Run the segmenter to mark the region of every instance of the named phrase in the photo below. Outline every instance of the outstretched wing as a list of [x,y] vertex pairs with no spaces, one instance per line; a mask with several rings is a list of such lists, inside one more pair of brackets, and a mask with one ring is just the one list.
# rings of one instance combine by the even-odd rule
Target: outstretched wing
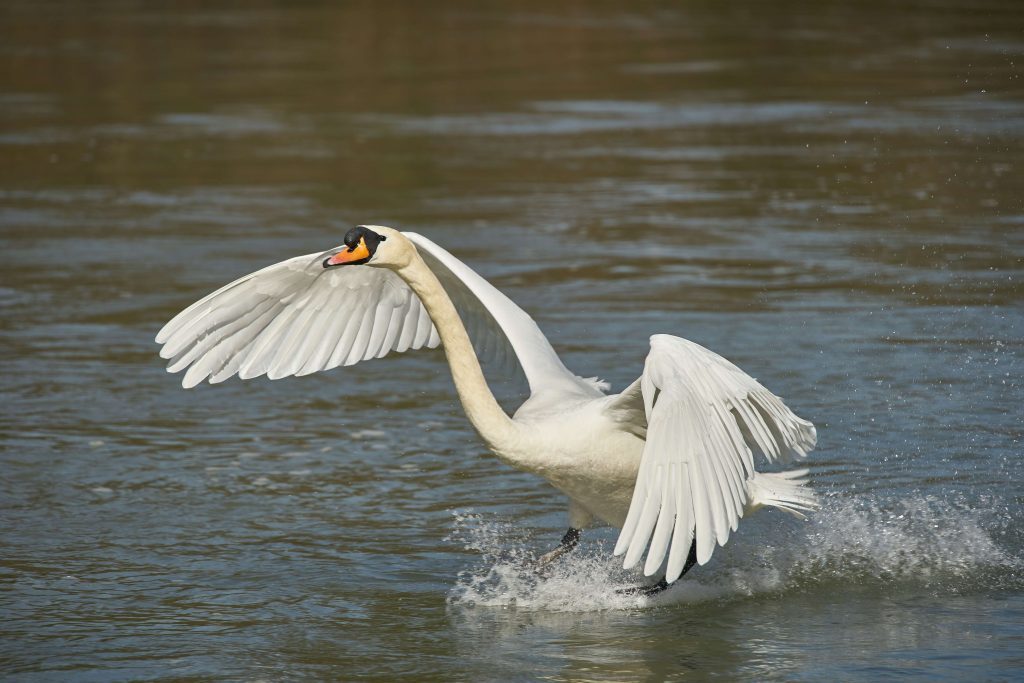
[[597,396],[603,395],[600,383],[578,377],[565,367],[536,323],[526,312],[465,264],[435,243],[417,233],[403,232],[406,237],[415,244],[420,255],[439,279],[455,305],[474,343],[478,356],[486,360],[499,360],[507,366],[509,361],[517,361],[527,379],[532,394],[554,388]]
[[188,389],[207,379],[216,384],[238,373],[242,380],[266,374],[272,379],[315,372],[407,350],[439,346],[440,338],[420,300],[398,276],[388,270],[366,267],[322,268],[323,254],[310,254],[283,261],[234,281],[183,310],[162,328],[155,340],[164,345],[159,355],[170,360],[167,370],[173,373],[188,367],[182,383]]
[[[216,384],[236,374],[244,380],[265,374],[272,379],[315,372],[412,349],[439,346],[440,338],[420,300],[402,279],[390,270],[365,266],[324,269],[321,262],[331,251],[292,258],[241,278],[189,306],[165,325],[156,338],[171,373],[188,368],[182,383],[188,389],[206,380]],[[466,325],[481,361],[498,360],[507,365],[519,364],[534,393],[547,387],[562,387],[600,396],[602,392],[591,381],[580,379],[567,370],[530,316],[450,253],[418,234],[405,233],[450,295]]]
[[645,575],[655,574],[667,557],[666,581],[674,581],[682,572],[691,544],[696,537],[698,564],[707,563],[717,543],[724,545],[737,526],[748,500],[747,481],[754,476],[753,450],[758,450],[770,461],[804,456],[817,443],[814,425],[796,416],[771,392],[727,360],[695,343],[668,335],[654,335],[642,377],[609,403],[609,414],[634,432],[646,426],[646,442],[630,508],[614,551],[616,555],[625,553],[624,567],[636,566],[646,549]]

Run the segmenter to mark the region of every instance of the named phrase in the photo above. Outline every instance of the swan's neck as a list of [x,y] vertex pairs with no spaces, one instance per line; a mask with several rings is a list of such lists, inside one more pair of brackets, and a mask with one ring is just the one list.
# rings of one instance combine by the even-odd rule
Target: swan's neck
[[452,301],[436,276],[417,253],[408,264],[396,271],[420,299],[434,324],[442,341],[457,392],[467,416],[474,427],[491,448],[500,455],[515,437],[516,426],[500,406],[489,388],[466,329]]

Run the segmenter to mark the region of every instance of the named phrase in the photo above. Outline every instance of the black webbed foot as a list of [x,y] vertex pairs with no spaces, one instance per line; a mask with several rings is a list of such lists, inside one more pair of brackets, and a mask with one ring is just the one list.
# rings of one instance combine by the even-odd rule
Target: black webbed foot
[[615,592],[624,595],[639,596],[648,597],[659,594],[671,586],[664,578],[657,583],[647,586],[636,586],[619,589]]
[[[659,594],[671,586],[663,577],[658,583],[647,586],[639,586],[621,589],[616,590],[618,593],[626,595],[638,595],[648,597]],[[696,539],[694,539],[689,550],[688,556],[681,573],[677,580],[682,577],[697,564],[697,552]]]

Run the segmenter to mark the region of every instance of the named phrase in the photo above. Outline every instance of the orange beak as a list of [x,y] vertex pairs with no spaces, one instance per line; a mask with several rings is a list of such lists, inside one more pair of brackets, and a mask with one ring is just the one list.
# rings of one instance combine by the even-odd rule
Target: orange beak
[[369,259],[371,255],[367,247],[364,239],[360,238],[359,243],[354,247],[347,248],[328,258],[324,262],[324,267],[343,265],[367,259]]

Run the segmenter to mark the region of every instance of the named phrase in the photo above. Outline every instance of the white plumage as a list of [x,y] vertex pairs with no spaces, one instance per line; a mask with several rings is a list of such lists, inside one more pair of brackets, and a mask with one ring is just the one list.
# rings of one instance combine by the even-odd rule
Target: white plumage
[[160,332],[155,340],[163,345],[160,356],[170,359],[169,372],[189,368],[182,382],[187,389],[207,380],[215,384],[237,374],[244,380],[267,374],[272,380],[291,375],[303,375],[411,349],[437,346],[441,340],[420,300],[394,272],[373,268],[323,269],[321,254],[309,254],[284,261],[242,278],[214,292],[176,315]]
[[[621,528],[614,554],[625,554],[624,565],[632,568],[646,555],[644,574],[653,575],[663,569],[668,583],[680,577],[694,541],[697,564],[706,564],[716,546],[725,544],[743,516],[768,504],[797,514],[816,505],[800,469],[771,475],[755,472],[755,451],[769,462],[804,458],[816,443],[814,426],[791,412],[779,398],[727,360],[688,340],[661,334],[653,336],[642,376],[619,394],[605,395],[605,384],[569,372],[530,316],[454,256],[421,235],[375,226],[360,227],[384,238],[364,263],[328,268],[324,262],[352,251],[352,245],[287,260],[244,277],[207,296],[175,316],[156,336],[171,373],[186,369],[182,386],[221,382],[237,373],[243,380],[265,374],[272,379],[316,372],[412,349],[443,345],[465,413],[497,456],[516,467],[539,474],[570,497],[570,526],[580,529],[598,520]],[[530,396],[511,418],[498,406],[483,377],[477,357],[517,363],[530,385]]]

